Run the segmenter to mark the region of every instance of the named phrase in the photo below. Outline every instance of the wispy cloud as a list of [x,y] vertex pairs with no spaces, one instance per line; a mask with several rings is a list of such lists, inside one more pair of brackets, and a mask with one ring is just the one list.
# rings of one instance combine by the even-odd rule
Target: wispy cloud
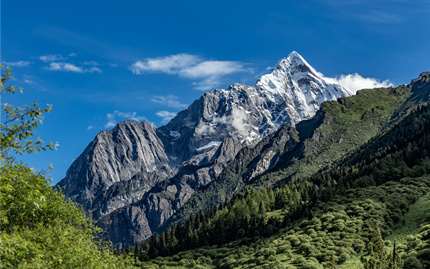
[[176,113],[165,111],[160,111],[155,114],[163,119],[162,120],[161,123],[164,124],[168,123],[170,120],[176,116]]
[[90,124],[87,128],[87,130],[91,130],[96,128],[95,127],[91,125]]
[[371,11],[361,13],[357,13],[355,16],[359,19],[363,21],[377,23],[395,23],[402,22],[404,19],[402,15],[398,14],[389,11],[373,10],[369,10]]
[[146,120],[146,118],[142,116],[137,116],[137,112],[123,112],[115,110],[113,113],[108,113],[106,116],[106,117],[108,121],[105,125],[106,128],[111,128],[115,126],[118,122],[118,121],[125,120],[132,120],[140,122],[144,120]]
[[44,55],[39,57],[39,59],[45,62],[53,62],[65,60],[66,58],[61,55],[58,55],[51,54],[47,55]]
[[184,109],[188,106],[178,101],[179,98],[177,96],[173,95],[168,95],[166,96],[155,96],[150,100],[153,102],[166,105],[166,106],[177,109]]
[[30,85],[34,85],[38,84],[35,77],[27,75],[23,75],[24,84],[25,83]]
[[[68,54],[68,57],[65,57],[59,54],[52,54],[44,55],[39,57],[40,60],[47,63],[49,62],[49,66],[46,66],[45,69],[52,71],[74,72],[75,73],[86,73],[103,72],[99,67],[95,67],[101,65],[95,61],[84,61],[80,63],[81,66],[77,65],[74,63],[63,61],[69,59],[69,57],[74,57],[79,54],[71,52],[73,53]],[[93,67],[87,68],[82,66],[91,66]]]
[[393,85],[389,80],[381,81],[375,78],[366,78],[356,73],[355,74],[343,75],[340,76],[335,78],[324,78],[329,82],[338,84],[342,86],[354,94],[359,90],[364,89],[368,89],[393,86]]
[[99,66],[100,64],[98,62],[94,61],[86,61],[82,62],[82,65],[95,66]]
[[123,63],[128,62],[128,63],[135,60],[137,55],[141,55],[141,50],[128,46],[120,46],[116,45],[96,39],[94,36],[89,36],[67,31],[61,28],[54,26],[41,25],[36,27],[35,28],[35,32],[39,35],[49,38],[53,42],[84,51],[88,54],[89,53],[103,57],[111,61]]
[[52,62],[45,68],[51,71],[61,71],[66,72],[83,73],[87,73],[102,72],[102,70],[101,69],[97,67],[85,68],[78,66],[75,65],[71,63],[61,62]]
[[11,67],[26,67],[31,65],[29,64],[33,63],[29,61],[25,61],[21,60],[22,61],[9,62],[3,61],[3,65]]
[[227,61],[205,61],[198,64],[184,69],[180,71],[179,75],[186,78],[195,79],[200,79],[200,81],[192,83],[194,84],[196,89],[201,90],[208,90],[214,88],[220,84],[220,80],[223,76],[234,73],[245,71],[243,66],[241,62]]
[[335,0],[313,0],[322,3],[328,6],[339,15],[344,16],[351,19],[358,20],[368,23],[375,24],[373,23],[382,24],[395,24],[404,22],[412,19],[420,18],[426,15],[430,11],[430,7],[427,1],[410,0],[408,1],[402,0],[390,1],[389,5],[385,1],[363,0],[353,0],[349,1]]
[[235,61],[214,61],[206,60],[196,55],[184,54],[177,54],[164,57],[154,58],[150,58],[143,61],[137,61],[130,66],[130,70],[135,74],[139,75],[151,72],[159,72],[178,76],[189,79],[196,80],[193,84],[197,90],[208,90],[216,87],[220,84],[223,77],[230,74],[247,71],[244,67],[243,63]]

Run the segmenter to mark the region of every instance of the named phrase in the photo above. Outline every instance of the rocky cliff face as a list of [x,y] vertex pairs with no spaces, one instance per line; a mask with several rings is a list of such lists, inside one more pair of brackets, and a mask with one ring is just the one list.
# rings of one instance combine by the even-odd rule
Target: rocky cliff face
[[[66,177],[57,184],[65,187],[64,194],[84,207],[105,230],[109,238],[120,246],[134,243],[149,237],[160,225],[183,205],[195,191],[213,181],[236,155],[242,147],[253,147],[267,135],[275,132],[281,125],[285,124],[293,126],[299,122],[314,116],[322,102],[352,95],[339,85],[327,83],[297,52],[292,52],[287,58],[282,60],[270,74],[261,77],[254,86],[235,84],[224,90],[215,90],[204,94],[187,109],[178,113],[167,125],[158,128],[147,122],[140,123],[129,121],[120,123],[113,129],[99,133],[95,139],[74,162],[67,172]],[[271,167],[276,161],[276,154],[268,153],[252,168],[251,178]]]
[[145,122],[140,123],[132,121],[120,122],[113,130],[100,132],[84,151],[73,163],[66,173],[66,177],[57,184],[66,187],[63,191],[65,196],[82,205],[87,210],[92,209],[93,201],[101,195],[108,188],[114,183],[129,180],[138,173],[143,172],[170,170],[170,162],[165,152],[163,143],[157,135],[155,126],[149,123]]
[[336,84],[330,84],[320,75],[296,52],[292,52],[286,59],[281,60],[274,70],[269,74],[261,77],[253,87],[240,84],[234,84],[225,90],[217,90],[205,93],[187,109],[181,112],[165,126],[160,127],[157,133],[164,141],[168,141],[166,150],[173,164],[179,165],[183,162],[192,159],[197,164],[206,157],[194,158],[202,153],[220,145],[225,137],[234,137],[244,145],[253,146],[269,133],[273,133],[283,124],[293,126],[300,121],[311,118],[316,112],[322,102],[336,100],[340,97],[351,96],[350,92]]

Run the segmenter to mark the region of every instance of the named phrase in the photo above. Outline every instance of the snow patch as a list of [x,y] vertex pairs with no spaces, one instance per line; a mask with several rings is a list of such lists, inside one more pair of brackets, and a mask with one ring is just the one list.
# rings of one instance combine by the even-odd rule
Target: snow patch
[[178,140],[176,139],[180,138],[181,134],[177,131],[170,131],[170,136],[172,136],[174,140]]
[[210,148],[215,147],[213,146],[219,147],[221,145],[222,141],[213,141],[209,143],[208,144],[197,149],[197,151],[202,151],[207,149]]

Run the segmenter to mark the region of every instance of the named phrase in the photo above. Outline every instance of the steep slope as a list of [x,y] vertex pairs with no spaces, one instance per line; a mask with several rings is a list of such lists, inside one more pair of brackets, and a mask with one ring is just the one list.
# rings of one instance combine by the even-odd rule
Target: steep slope
[[[368,124],[373,123],[383,130],[364,142],[342,158],[331,159],[331,165],[311,173],[299,171],[286,182],[273,189],[269,188],[247,192],[218,207],[214,206],[204,212],[199,211],[185,219],[183,223],[172,227],[158,237],[154,237],[139,246],[138,257],[154,258],[158,255],[166,257],[148,260],[143,266],[159,265],[168,268],[185,268],[197,264],[206,268],[336,268],[340,266],[347,268],[363,268],[363,263],[376,264],[375,268],[401,268],[393,265],[383,266],[383,262],[401,264],[400,257],[404,260],[404,268],[426,268],[430,263],[430,218],[426,206],[430,192],[430,106],[426,97],[417,102],[425,105],[415,107],[416,96],[428,96],[430,92],[430,74],[406,86],[362,92],[339,103],[331,103],[321,109],[331,121],[303,122],[315,127],[306,134],[305,142],[318,138],[318,143],[328,139],[320,135],[332,128],[336,130],[341,126],[358,130],[359,123],[371,129]],[[308,159],[308,164],[301,169],[315,171],[313,161]],[[275,167],[265,175],[274,174],[279,167]],[[377,104],[384,108],[382,112],[374,109]],[[342,131],[328,134],[342,137]],[[339,137],[330,141],[338,145]],[[383,239],[397,240],[391,242]],[[374,115],[369,117],[371,111]]]
[[81,155],[76,159],[68,170],[65,178],[56,185],[64,187],[63,192],[66,197],[71,199],[79,204],[83,205],[86,210],[91,211],[93,207],[93,201],[114,183],[129,179],[140,172],[148,172],[170,170],[170,166],[169,160],[164,150],[164,146],[161,140],[156,136],[156,127],[150,123],[144,122],[140,123],[132,121],[120,122],[113,130],[100,132],[92,142],[87,147]]
[[270,74],[262,76],[253,87],[240,84],[234,84],[225,90],[217,90],[206,93],[186,110],[182,111],[165,126],[159,128],[157,134],[165,141],[166,149],[173,163],[178,165],[193,158],[195,164],[207,157],[194,158],[203,152],[218,147],[225,137],[233,137],[244,145],[253,146],[268,134],[276,131],[281,125],[286,124],[292,126],[303,120],[313,117],[322,102],[336,100],[341,97],[350,96],[350,92],[338,85],[328,83],[296,52],[292,52],[287,58],[282,60]]
[[[199,165],[189,164],[182,166],[172,178],[156,183],[151,190],[145,192],[138,188],[130,188],[128,183],[134,182],[131,180],[124,184],[118,183],[125,187],[120,194],[115,195],[116,185],[109,188],[105,196],[107,201],[116,200],[122,200],[126,197],[138,197],[125,206],[113,208],[108,214],[104,214],[98,221],[98,225],[103,228],[107,237],[114,242],[118,242],[118,247],[134,244],[147,238],[155,231],[189,199],[196,190],[206,185],[214,178],[218,176],[226,165],[225,159],[229,159],[241,148],[240,143],[230,138],[226,138],[216,152],[213,159],[207,165]],[[108,197],[113,192],[114,196]]]
[[[249,171],[258,169],[261,165],[258,161],[262,154],[246,154],[246,158],[240,157],[240,153],[226,168],[218,178],[194,194],[186,204],[161,227],[160,232],[173,223],[181,222],[192,213],[209,208],[232,198],[234,194],[275,185],[283,181],[309,176],[317,172],[329,168],[362,146],[374,136],[392,126],[399,121],[413,108],[429,101],[430,85],[429,81],[430,75],[421,75],[420,79],[414,80],[412,84],[399,86],[394,88],[369,89],[358,91],[356,96],[342,98],[337,101],[323,103],[320,110],[312,120],[303,121],[296,125],[297,140],[294,147],[284,147],[289,140],[280,146],[266,148],[266,152],[276,152],[276,160],[254,178],[249,179]],[[277,140],[279,132],[269,139]]]
[[[287,58],[282,60],[270,74],[261,77],[254,86],[235,84],[224,90],[215,90],[204,94],[187,109],[178,113],[167,125],[157,128],[146,122],[122,122],[110,131],[102,131],[96,138],[75,161],[69,169],[65,178],[57,186],[65,186],[64,192],[65,196],[84,206],[85,210],[107,230],[110,239],[115,242],[120,241],[119,246],[147,238],[167,219],[186,203],[193,193],[209,183],[221,174],[224,169],[242,147],[253,147],[284,124],[295,126],[298,122],[313,117],[322,102],[352,95],[341,86],[329,83],[318,73],[296,52],[292,52]],[[256,163],[255,168],[250,170],[247,181],[254,178],[275,164],[279,154],[270,151]],[[263,154],[266,148],[276,143],[267,138],[252,154]],[[285,131],[290,141],[294,144],[290,131]]]

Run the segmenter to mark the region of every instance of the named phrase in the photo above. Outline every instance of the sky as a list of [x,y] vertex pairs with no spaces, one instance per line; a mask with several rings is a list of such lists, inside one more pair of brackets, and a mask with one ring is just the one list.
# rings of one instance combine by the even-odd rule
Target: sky
[[328,78],[352,88],[407,84],[421,73],[430,69],[430,1],[332,0],[274,1],[137,1],[83,0],[65,1],[43,0],[1,1],[1,63],[12,68],[14,79],[10,84],[23,88],[23,94],[3,95],[1,102],[19,105],[37,102],[43,107],[51,104],[53,108],[35,134],[46,142],[59,142],[58,150],[23,156],[23,161],[37,170],[45,170],[52,164],[52,185],[64,177],[68,168],[100,131],[112,129],[116,123],[126,120],[148,121],[158,126],[164,125],[178,112],[186,108],[204,92],[218,88],[225,88],[234,83],[252,85],[292,51],[297,51],[318,71]]

